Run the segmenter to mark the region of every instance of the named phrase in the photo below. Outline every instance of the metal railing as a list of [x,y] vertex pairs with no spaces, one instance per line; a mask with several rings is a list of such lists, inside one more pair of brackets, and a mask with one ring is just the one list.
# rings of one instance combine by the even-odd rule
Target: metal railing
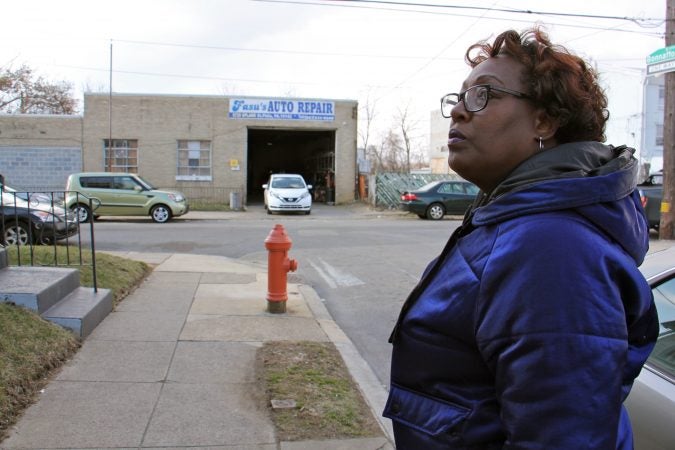
[[92,199],[76,192],[59,191],[43,192],[32,192],[9,190],[0,174],[0,184],[2,184],[2,194],[0,198],[0,245],[4,247],[12,265],[25,266],[47,266],[90,267],[94,292],[98,291],[96,263],[94,223],[92,219],[85,223],[79,222],[76,212],[66,208],[65,200],[70,195],[76,198],[75,204],[88,204],[90,212],[96,209]]

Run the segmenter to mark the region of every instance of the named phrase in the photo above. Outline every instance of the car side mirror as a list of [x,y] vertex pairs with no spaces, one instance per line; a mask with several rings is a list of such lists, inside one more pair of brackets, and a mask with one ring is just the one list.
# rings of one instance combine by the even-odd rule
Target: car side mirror
[[136,185],[133,189],[137,192],[140,192],[144,189],[140,186]]
[[268,184],[263,184],[262,187],[264,189],[268,189]]
[[310,184],[308,184],[307,187],[308,190],[310,190],[314,187]]

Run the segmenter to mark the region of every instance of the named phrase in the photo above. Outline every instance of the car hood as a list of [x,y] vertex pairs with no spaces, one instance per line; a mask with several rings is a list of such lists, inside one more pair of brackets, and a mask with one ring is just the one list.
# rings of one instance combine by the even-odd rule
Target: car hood
[[59,206],[52,205],[48,202],[40,201],[34,201],[28,202],[18,197],[16,197],[11,193],[3,193],[2,200],[3,205],[7,207],[14,207],[34,211],[43,211],[62,216],[66,216],[66,210]]
[[308,191],[304,188],[282,189],[276,188],[272,188],[270,191],[282,197],[287,198],[296,198],[301,196]]
[[153,189],[147,192],[154,194],[169,195],[173,195],[177,197],[181,197],[184,199],[186,199],[185,195],[182,192],[173,190]]

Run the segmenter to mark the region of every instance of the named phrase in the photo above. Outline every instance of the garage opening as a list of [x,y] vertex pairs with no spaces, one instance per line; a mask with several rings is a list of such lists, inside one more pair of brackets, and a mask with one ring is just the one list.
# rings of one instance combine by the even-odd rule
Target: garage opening
[[314,202],[334,202],[335,144],[335,130],[300,130],[278,129],[264,129],[248,128],[247,204],[263,203],[263,193],[262,184],[266,183],[271,173],[296,173],[301,174],[308,184],[313,184],[312,194]]

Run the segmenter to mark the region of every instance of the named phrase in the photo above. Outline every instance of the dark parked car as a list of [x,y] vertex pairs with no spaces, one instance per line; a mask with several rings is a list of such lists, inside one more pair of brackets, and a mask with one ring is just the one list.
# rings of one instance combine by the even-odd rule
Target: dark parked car
[[22,199],[14,193],[3,192],[0,201],[0,231],[2,235],[2,244],[11,245],[46,244],[72,236],[78,233],[78,225],[74,215],[68,213],[62,208],[56,206],[44,205],[31,206],[32,204]]
[[642,205],[645,210],[649,223],[649,227],[658,230],[660,225],[661,211],[661,206],[663,195],[663,172],[661,171],[649,176],[649,178],[638,186],[638,190],[641,198]]
[[421,218],[425,219],[440,220],[447,214],[459,215],[464,214],[467,209],[473,202],[479,191],[478,187],[471,183],[466,181],[433,181],[416,190],[403,192],[400,198],[399,208],[416,214]]
[[660,324],[659,336],[655,347],[637,379],[626,402],[627,407],[634,431],[635,450],[675,449],[675,428],[672,421],[675,416],[675,246],[662,251],[658,251],[648,255],[640,269],[651,286],[658,312]]

